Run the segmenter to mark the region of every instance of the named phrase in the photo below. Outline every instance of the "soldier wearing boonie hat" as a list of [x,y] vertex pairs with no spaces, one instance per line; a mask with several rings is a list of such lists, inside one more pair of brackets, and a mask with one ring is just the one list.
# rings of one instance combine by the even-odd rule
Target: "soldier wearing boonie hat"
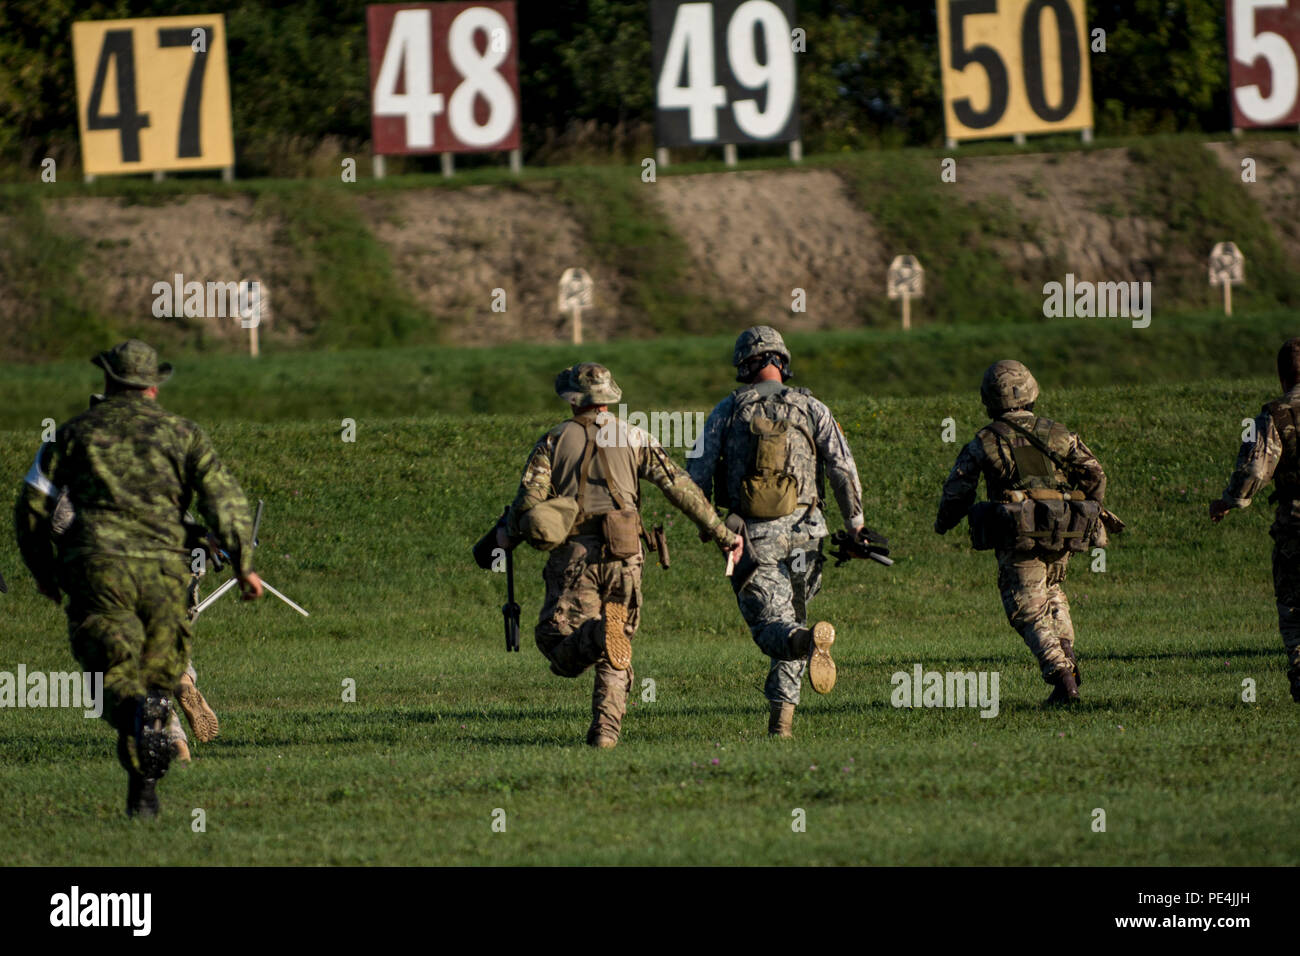
[[[128,775],[127,814],[152,818],[158,811],[156,784],[169,767],[173,747],[167,728],[190,654],[190,632],[186,604],[190,570],[184,514],[192,504],[228,552],[247,599],[261,595],[262,585],[252,567],[251,518],[246,500],[236,480],[219,461],[206,435],[197,425],[163,409],[157,401],[157,389],[172,376],[172,365],[159,362],[154,348],[132,339],[91,359],[105,374],[105,399],[57,429],[54,440],[42,445],[22,486],[15,511],[18,545],[41,593],[59,603],[65,593],[71,651],[86,671],[104,673],[105,717],[118,732],[118,758]],[[55,544],[52,525],[64,488],[73,518]]]
[[536,642],[557,676],[575,678],[592,666],[596,669],[587,744],[602,748],[614,747],[619,739],[633,678],[631,641],[640,622],[642,565],[639,479],[657,484],[667,498],[725,551],[739,548],[739,538],[728,530],[697,487],[648,433],[614,417],[606,408],[623,396],[607,367],[593,363],[583,363],[561,371],[555,381],[555,392],[573,408],[573,417],[550,429],[535,445],[497,543],[509,548],[523,540],[551,553],[544,570],[545,596],[535,633]]

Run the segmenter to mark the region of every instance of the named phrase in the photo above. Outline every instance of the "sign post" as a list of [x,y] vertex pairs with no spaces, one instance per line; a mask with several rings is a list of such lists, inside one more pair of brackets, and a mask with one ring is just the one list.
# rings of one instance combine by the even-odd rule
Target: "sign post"
[[264,304],[260,282],[243,280],[239,284],[238,294],[239,312],[242,327],[249,330],[249,340],[250,356],[256,358],[260,355],[259,333],[260,323],[263,317]]
[[584,309],[591,308],[594,302],[594,282],[585,269],[579,268],[570,268],[565,270],[559,282],[559,309],[562,315],[571,312],[573,316],[572,331],[572,340],[575,345],[582,345],[582,331],[581,316]]
[[895,257],[889,269],[887,281],[887,294],[889,299],[902,299],[902,329],[910,330],[911,320],[910,302],[913,297],[920,298],[924,296],[924,269],[913,255],[901,255]]
[[1234,242],[1220,242],[1213,248],[1209,261],[1209,280],[1211,286],[1223,285],[1225,315],[1232,316],[1232,285],[1244,283],[1244,257]]

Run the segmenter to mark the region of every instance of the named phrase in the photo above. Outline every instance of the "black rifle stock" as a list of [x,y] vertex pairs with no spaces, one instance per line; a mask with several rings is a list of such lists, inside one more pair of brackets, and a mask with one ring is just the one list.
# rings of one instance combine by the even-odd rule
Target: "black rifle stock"
[[[502,607],[507,652],[520,651],[519,636],[521,609],[515,599],[513,553],[513,547],[506,547],[505,552],[507,587],[507,601]],[[509,508],[507,507],[492,527],[472,548],[472,554],[476,565],[483,570],[494,570],[495,552],[500,547],[497,541],[498,531],[505,529]]]

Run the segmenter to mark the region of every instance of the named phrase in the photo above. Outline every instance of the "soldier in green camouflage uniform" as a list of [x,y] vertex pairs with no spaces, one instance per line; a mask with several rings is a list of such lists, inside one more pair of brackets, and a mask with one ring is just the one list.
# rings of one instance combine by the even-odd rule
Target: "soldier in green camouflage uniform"
[[641,478],[656,484],[670,501],[724,549],[739,549],[739,538],[727,529],[702,494],[653,437],[608,413],[606,406],[619,400],[622,393],[606,367],[586,362],[559,373],[555,391],[573,407],[573,417],[549,430],[534,446],[498,542],[508,548],[525,536],[520,526],[532,509],[557,498],[576,498],[580,511],[566,539],[552,550],[544,570],[545,598],[535,633],[536,643],[557,676],[573,678],[595,665],[591,723],[586,743],[606,749],[617,744],[633,679],[630,642],[640,622],[642,556],[639,538],[629,556],[617,557],[605,535],[605,517],[614,511],[632,509],[639,513]]
[[[974,504],[980,476],[984,476],[989,501],[1000,501],[1021,485],[1016,450],[1034,446],[1026,431],[1051,450],[1063,465],[1063,476],[1070,488],[1081,490],[1089,501],[1103,502],[1107,479],[1097,459],[1078,436],[1059,424],[1033,414],[1033,408],[1039,394],[1039,386],[1025,365],[1014,361],[1000,361],[985,372],[980,395],[993,422],[981,429],[962,450],[944,486],[934,531],[942,535],[962,521]],[[1062,588],[1071,554],[1067,551],[997,549],[998,584],[1006,616],[1038,661],[1043,679],[1054,687],[1048,703],[1070,703],[1078,699],[1079,674],[1075,653],[1075,636],[1068,600]]]
[[[54,441],[42,445],[21,489],[14,514],[19,547],[41,593],[58,603],[65,592],[71,651],[86,671],[104,673],[105,717],[118,732],[118,757],[128,774],[128,815],[154,816],[158,810],[155,782],[166,772],[172,751],[167,729],[173,700],[191,652],[185,593],[190,576],[183,518],[192,501],[227,548],[248,599],[261,594],[261,581],[252,569],[251,524],[247,503],[237,483],[218,460],[207,437],[196,425],[164,410],[156,401],[158,387],[171,376],[170,364],[159,367],[155,350],[133,339],[93,359],[106,375],[106,399],[57,429]],[[74,518],[56,547],[50,523],[62,488],[66,489]]]
[[1283,345],[1277,356],[1277,369],[1285,395],[1263,406],[1253,425],[1253,436],[1241,445],[1234,470],[1222,497],[1210,504],[1211,519],[1217,523],[1232,509],[1246,508],[1270,480],[1275,484],[1275,493],[1269,500],[1277,505],[1275,519],[1270,531],[1274,544],[1272,555],[1273,576],[1280,630],[1287,656],[1290,691],[1294,700],[1300,704],[1300,338],[1293,338]]
[[[789,387],[791,356],[779,332],[767,326],[749,328],[738,337],[732,357],[739,382],[746,383],[713,408],[696,447],[688,458],[688,471],[704,492],[733,510],[727,524],[745,529],[745,559],[731,579],[738,605],[756,644],[771,659],[763,693],[769,703],[769,735],[791,738],[793,712],[800,701],[802,678],[807,669],[814,690],[825,694],[834,686],[836,671],[829,652],[836,632],[827,621],[807,627],[807,606],[821,587],[822,541],[829,533],[823,511],[822,476],[828,476],[848,533],[859,536],[864,526],[860,480],[849,445],[829,409],[806,389]],[[794,510],[775,518],[747,514],[742,503],[742,486],[756,465],[757,428],[778,429],[786,444],[776,450],[784,473],[793,479],[786,504]]]

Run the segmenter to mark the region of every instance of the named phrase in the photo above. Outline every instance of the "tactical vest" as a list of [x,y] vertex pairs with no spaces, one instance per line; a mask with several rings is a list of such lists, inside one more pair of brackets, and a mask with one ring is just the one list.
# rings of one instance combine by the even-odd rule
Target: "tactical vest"
[[[1289,510],[1300,497],[1300,400],[1296,399],[1289,401],[1284,397],[1268,404],[1268,408],[1281,442],[1282,453],[1274,472],[1274,498],[1279,505],[1279,512]],[[1264,440],[1264,436],[1257,436],[1259,440]]]
[[809,389],[781,386],[777,391],[751,385],[737,391],[724,435],[724,447],[714,485],[718,498],[725,487],[725,500],[718,501],[747,519],[768,520],[787,516],[802,506],[816,505],[822,497],[822,470],[807,410],[797,401],[790,401],[795,396],[811,396]]
[[[561,434],[556,450],[558,459],[564,452],[571,453],[576,447],[575,438],[583,442],[576,478],[576,499],[580,509],[570,535],[594,535],[602,538],[610,556],[622,559],[640,554],[639,484],[636,456],[625,427],[615,426],[619,442],[610,448],[598,441],[599,428],[592,417],[586,420],[574,419],[565,424],[565,433]],[[601,475],[596,484],[592,483],[592,462],[599,463]],[[581,436],[573,433],[582,428]]]
[[996,420],[976,434],[985,452],[984,471],[990,500],[974,506],[968,516],[973,545],[977,550],[1000,549],[1048,554],[1066,551],[1087,551],[1102,535],[1099,502],[1087,500],[1082,492],[1072,489],[1059,455],[1051,446],[1064,444],[1070,433],[1063,425],[1039,417],[1027,428],[1005,419]]

